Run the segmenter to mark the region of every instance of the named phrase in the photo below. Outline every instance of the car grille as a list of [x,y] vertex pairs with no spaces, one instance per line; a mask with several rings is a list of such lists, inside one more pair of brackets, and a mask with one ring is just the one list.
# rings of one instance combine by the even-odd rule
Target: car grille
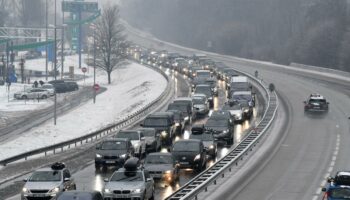
[[31,190],[30,189],[31,193],[46,193],[50,191],[48,190]]
[[113,193],[116,194],[129,194],[132,192],[129,190],[114,190]]
[[51,197],[27,197],[26,196],[27,200],[50,200],[53,198]]
[[116,156],[104,156],[104,159],[118,159],[120,157]]
[[152,175],[157,175],[162,174],[162,171],[149,171],[149,174]]

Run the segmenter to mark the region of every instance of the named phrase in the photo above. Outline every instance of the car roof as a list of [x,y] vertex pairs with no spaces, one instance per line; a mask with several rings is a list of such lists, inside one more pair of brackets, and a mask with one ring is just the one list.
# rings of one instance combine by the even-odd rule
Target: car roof
[[321,95],[316,93],[312,93],[314,94],[310,94],[310,99],[323,99],[325,98]]
[[136,133],[134,132],[140,133],[140,131],[138,130],[127,130],[123,129],[118,132],[119,133],[121,132],[126,133]]
[[189,97],[178,97],[173,100],[174,102],[177,101],[191,101],[193,100]]
[[243,95],[241,94],[246,95],[250,95],[253,93],[250,91],[236,91],[232,93],[234,94],[232,95]]
[[148,156],[156,155],[157,157],[159,155],[172,156],[172,154],[167,152],[156,152],[148,154]]
[[156,112],[151,114],[150,114],[145,118],[151,118],[154,117],[152,118],[163,117],[169,117],[173,115],[173,113],[169,112]]
[[103,139],[102,142],[109,141],[119,141],[128,142],[129,140],[129,138],[105,138],[107,139]]
[[185,143],[191,142],[194,143],[192,142],[197,143],[201,143],[201,140],[195,139],[182,139],[178,140],[174,143],[186,142]]

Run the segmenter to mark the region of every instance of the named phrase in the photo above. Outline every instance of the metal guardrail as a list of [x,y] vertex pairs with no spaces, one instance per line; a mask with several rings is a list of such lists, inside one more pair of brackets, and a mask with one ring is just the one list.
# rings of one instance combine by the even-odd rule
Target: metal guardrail
[[146,66],[158,72],[163,75],[166,79],[168,83],[165,89],[159,97],[151,102],[141,109],[129,115],[120,121],[114,124],[108,126],[100,130],[91,133],[87,135],[56,144],[49,146],[37,149],[30,151],[14,156],[1,160],[0,161],[0,165],[6,166],[7,164],[24,159],[25,160],[32,156],[35,156],[43,153],[46,157],[51,151],[54,155],[57,152],[63,152],[65,148],[69,149],[73,147],[77,147],[80,143],[80,145],[98,140],[103,137],[124,127],[141,118],[151,110],[158,105],[158,103],[168,98],[172,91],[171,87],[173,87],[171,80],[163,71],[155,67],[150,66]]
[[238,161],[243,160],[243,157],[247,155],[249,151],[252,151],[271,124],[275,116],[277,110],[278,104],[278,100],[277,96],[275,92],[270,92],[268,88],[261,83],[261,82],[250,75],[240,72],[248,76],[262,87],[265,91],[267,95],[268,102],[267,107],[261,120],[255,128],[249,132],[245,138],[234,148],[223,157],[207,169],[188,182],[172,194],[165,199],[168,200],[179,200],[198,199],[197,196],[199,193],[207,191],[208,186],[212,185],[216,185],[218,179],[224,177],[227,171],[231,172],[232,168],[238,165]]

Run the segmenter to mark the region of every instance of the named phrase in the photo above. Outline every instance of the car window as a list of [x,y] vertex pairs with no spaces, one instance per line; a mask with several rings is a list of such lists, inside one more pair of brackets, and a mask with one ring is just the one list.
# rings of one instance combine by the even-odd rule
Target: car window
[[70,178],[71,177],[70,173],[67,169],[63,171],[63,174],[64,178]]
[[173,147],[173,151],[192,152],[198,152],[200,150],[200,146],[198,142],[193,142],[187,141],[185,142],[176,142]]
[[131,140],[137,140],[141,139],[139,137],[139,133],[137,132],[119,132],[116,137],[119,138],[127,138]]
[[205,141],[213,141],[214,139],[212,135],[210,134],[191,134],[190,137],[190,139],[199,139]]
[[28,182],[48,182],[61,181],[61,171],[36,171],[38,172],[34,172],[32,176],[28,179]]
[[326,103],[326,100],[324,99],[311,99],[310,98],[309,103]]
[[330,189],[329,194],[330,197],[337,199],[350,199],[350,188],[332,188],[334,189]]
[[167,118],[146,118],[144,122],[144,125],[149,126],[168,126],[169,124],[169,122]]
[[148,155],[145,160],[145,163],[148,164],[173,164],[173,160],[171,155]]

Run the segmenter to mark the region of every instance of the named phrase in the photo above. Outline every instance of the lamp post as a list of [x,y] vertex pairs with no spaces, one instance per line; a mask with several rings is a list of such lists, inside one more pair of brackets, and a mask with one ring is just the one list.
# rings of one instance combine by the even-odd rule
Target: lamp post
[[[46,5],[44,6],[46,6],[45,10],[46,16],[46,21],[45,19],[46,25],[46,43],[48,40],[48,0],[46,0]],[[48,81],[48,48],[47,43],[45,47],[46,52],[46,56],[45,54],[46,60],[45,77],[46,81]]]
[[[94,27],[93,37],[94,53],[93,57],[94,69],[94,87],[96,83],[96,27]],[[94,89],[94,95],[93,102],[95,105],[96,99],[96,89]]]
[[[54,4],[55,10],[54,15],[54,79],[56,82],[57,78],[57,46],[57,26],[56,22],[57,8],[56,0],[55,1],[55,6]],[[57,121],[57,93],[55,93],[54,98],[54,125],[56,125]]]

